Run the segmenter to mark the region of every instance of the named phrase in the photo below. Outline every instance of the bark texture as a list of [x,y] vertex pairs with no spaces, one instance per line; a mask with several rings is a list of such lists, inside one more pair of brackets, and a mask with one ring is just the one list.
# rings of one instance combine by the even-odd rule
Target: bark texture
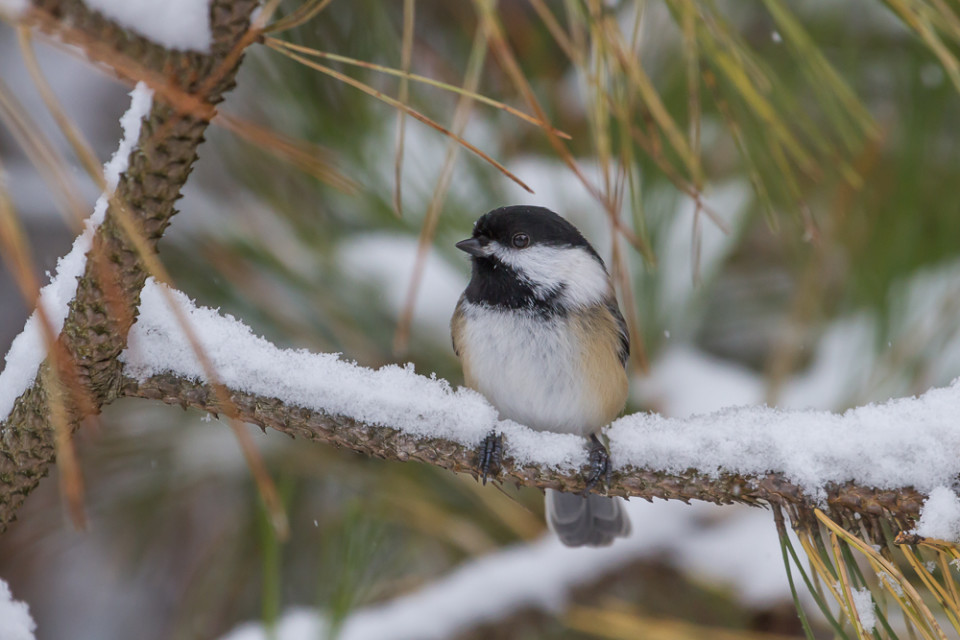
[[[146,398],[231,416],[264,428],[271,428],[295,437],[328,443],[380,458],[402,461],[415,460],[457,472],[477,473],[477,451],[450,440],[418,438],[388,427],[371,426],[347,417],[326,414],[285,404],[279,400],[229,389],[231,406],[222,406],[211,386],[163,373],[140,383],[127,377],[120,390],[123,396]],[[672,474],[653,469],[628,468],[613,473],[608,490],[609,495],[650,499],[698,500],[719,504],[743,503],[751,505],[780,504],[797,524],[808,520],[814,507],[823,507],[814,497],[806,494],[796,485],[777,473],[754,476],[727,474],[708,476],[692,470],[683,474]],[[857,520],[868,526],[881,518],[906,523],[916,518],[926,496],[909,487],[895,490],[881,490],[849,484],[827,486],[826,508],[842,521]],[[510,456],[508,441],[498,480],[522,485],[576,492],[585,490],[583,474],[564,473],[534,465],[519,465]]]
[[[77,0],[36,0],[24,19],[29,24],[83,50],[93,60],[109,66],[128,81],[144,79],[156,90],[152,108],[142,125],[139,142],[129,158],[128,169],[121,176],[114,197],[124,204],[152,252],[176,211],[174,205],[191,170],[215,105],[232,87],[256,0],[212,0],[211,21],[214,43],[210,54],[173,52],[125,30]],[[125,347],[128,330],[136,318],[140,293],[147,273],[134,244],[121,229],[117,208],[110,204],[103,224],[98,228],[59,340],[65,368],[62,379],[76,380],[87,398],[67,398],[72,425],[117,397],[122,375],[117,357]],[[9,525],[26,496],[46,473],[55,456],[54,435],[42,373],[47,361],[31,387],[17,401],[7,421],[0,424],[0,532]]]

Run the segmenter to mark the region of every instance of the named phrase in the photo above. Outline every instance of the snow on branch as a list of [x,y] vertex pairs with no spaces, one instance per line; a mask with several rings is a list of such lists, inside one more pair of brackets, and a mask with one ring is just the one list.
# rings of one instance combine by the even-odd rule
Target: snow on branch
[[[56,272],[49,283],[41,289],[38,304],[42,305],[53,326],[54,331],[58,336],[69,313],[69,304],[75,298],[78,282],[86,268],[86,257],[92,246],[95,232],[104,221],[109,200],[116,190],[121,174],[127,170],[130,155],[139,139],[142,121],[149,114],[152,104],[153,93],[142,81],[131,91],[131,105],[120,120],[123,134],[117,149],[104,168],[105,192],[98,198],[92,216],[85,221],[83,231],[75,240],[70,252],[58,260]],[[17,399],[33,384],[40,366],[47,355],[38,312],[34,311],[25,324],[24,329],[15,337],[5,358],[5,365],[0,374],[0,422],[7,419]]]
[[[387,459],[422,461],[455,471],[474,472],[477,444],[493,429],[505,435],[505,455],[500,480],[577,492],[585,488],[579,469],[586,463],[585,442],[576,436],[541,432],[498,418],[494,409],[478,394],[414,372],[411,367],[387,366],[375,371],[342,360],[335,355],[277,348],[234,318],[195,305],[183,294],[174,292],[174,297],[187,313],[234,406],[222,407],[156,283],[149,280],[143,290],[140,315],[121,358],[125,365],[122,393],[232,415],[254,424]],[[607,430],[614,468],[609,490],[611,495],[733,503],[778,502],[794,512],[825,505],[839,513],[915,519],[925,498],[933,489],[950,484],[960,465],[953,452],[960,450],[960,384],[917,397],[865,406],[840,414],[817,411],[783,411],[766,407],[739,408],[685,419],[668,419],[649,413],[632,414],[614,422]]]
[[[196,0],[195,4],[207,7],[212,41],[209,55],[172,51],[123,29],[79,0],[33,0],[28,4],[6,0],[0,10],[23,26],[35,28],[81,49],[90,60],[106,64],[131,81],[142,80],[157,93],[151,101],[145,85],[134,91],[133,107],[124,120],[125,134],[116,157],[105,169],[108,197],[103,198],[72,252],[58,264],[58,278],[43,292],[42,306],[51,316],[65,357],[57,362],[59,378],[77,381],[64,405],[68,429],[115,398],[120,381],[119,354],[125,346],[127,330],[134,318],[147,269],[140,257],[139,249],[154,250],[175,212],[174,205],[191,170],[214,107],[233,86],[257,0]],[[43,381],[46,364],[39,363],[45,352],[38,347],[36,321],[31,321],[8,358],[0,383],[0,519],[0,533],[15,519],[19,506],[46,473],[57,452],[48,400],[53,397]],[[170,100],[186,91],[209,108],[200,114],[181,109]],[[124,222],[142,232],[140,248],[127,233]]]
[[126,28],[145,37],[169,50],[189,50],[208,53],[213,39],[210,26],[210,0],[167,0],[160,2],[153,0],[85,0],[86,5]]

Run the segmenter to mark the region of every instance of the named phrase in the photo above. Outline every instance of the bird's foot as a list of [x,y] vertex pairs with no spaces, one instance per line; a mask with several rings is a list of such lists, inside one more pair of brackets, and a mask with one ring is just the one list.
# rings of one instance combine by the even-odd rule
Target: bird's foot
[[586,480],[585,494],[592,490],[598,483],[602,482],[605,486],[609,485],[612,473],[612,469],[609,458],[609,454],[605,446],[594,433],[590,438],[589,463],[589,469]]
[[488,475],[499,475],[503,450],[503,439],[502,434],[493,431],[482,442],[478,451],[478,467],[482,482],[485,485],[487,481]]

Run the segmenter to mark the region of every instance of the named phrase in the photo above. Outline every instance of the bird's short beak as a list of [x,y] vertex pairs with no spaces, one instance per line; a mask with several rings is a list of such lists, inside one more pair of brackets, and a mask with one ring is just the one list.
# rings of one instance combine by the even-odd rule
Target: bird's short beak
[[485,255],[484,244],[477,238],[471,238],[458,242],[456,245],[457,248],[473,256],[481,257]]

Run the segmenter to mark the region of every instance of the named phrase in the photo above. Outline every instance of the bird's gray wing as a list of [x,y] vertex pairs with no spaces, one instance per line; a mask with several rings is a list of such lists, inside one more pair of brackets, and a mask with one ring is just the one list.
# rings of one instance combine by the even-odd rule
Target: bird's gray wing
[[621,363],[625,368],[630,354],[630,340],[628,327],[615,298],[611,297],[607,302],[607,308],[613,316],[617,324],[619,345],[618,343],[618,355]]
[[464,319],[463,304],[465,297],[461,296],[457,304],[453,315],[451,319],[451,341],[454,352],[458,358],[462,358],[461,349],[457,342],[457,335],[461,332]]

